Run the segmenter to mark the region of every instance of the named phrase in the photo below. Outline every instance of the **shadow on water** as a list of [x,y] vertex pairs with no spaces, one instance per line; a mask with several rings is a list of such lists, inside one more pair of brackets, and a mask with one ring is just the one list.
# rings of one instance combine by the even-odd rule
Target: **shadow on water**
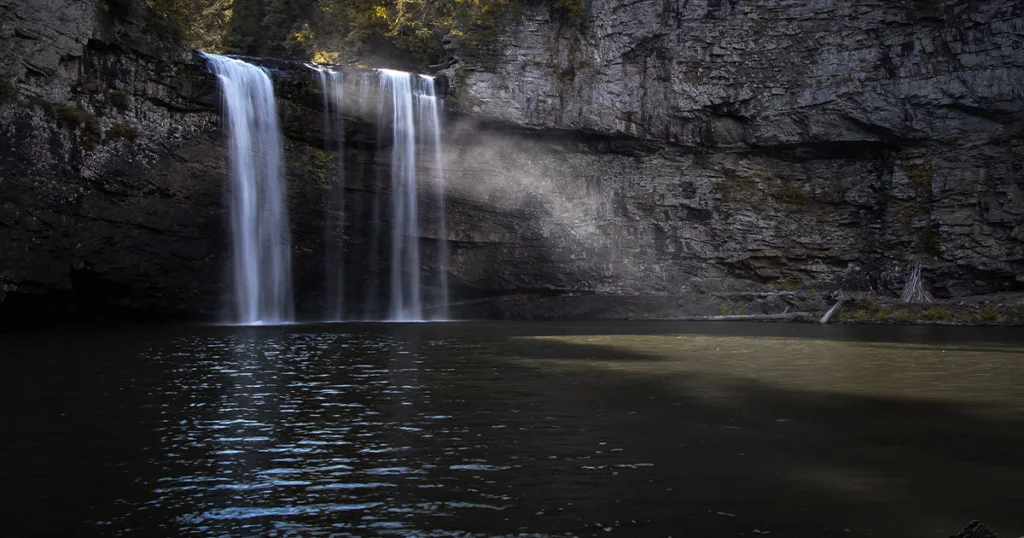
[[1024,505],[1024,395],[1024,349],[1016,332],[935,328],[861,328],[730,324],[607,323],[583,324],[355,324],[252,328],[190,327],[62,339],[8,341],[12,368],[2,383],[9,441],[3,448],[3,482],[16,494],[9,503],[15,535],[59,533],[110,535],[310,535],[487,536],[529,533],[587,536],[760,536],[947,536],[974,518],[1008,536],[1024,533],[1019,507]]

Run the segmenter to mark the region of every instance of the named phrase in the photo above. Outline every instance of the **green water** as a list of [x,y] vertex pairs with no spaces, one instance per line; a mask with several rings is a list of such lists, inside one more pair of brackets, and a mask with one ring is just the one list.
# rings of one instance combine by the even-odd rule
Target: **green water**
[[9,535],[123,536],[764,536],[948,536],[973,519],[981,519],[1006,537],[1024,534],[1024,330],[995,328],[881,327],[616,322],[559,324],[545,323],[351,324],[272,327],[140,327],[0,334],[4,360],[2,474]]

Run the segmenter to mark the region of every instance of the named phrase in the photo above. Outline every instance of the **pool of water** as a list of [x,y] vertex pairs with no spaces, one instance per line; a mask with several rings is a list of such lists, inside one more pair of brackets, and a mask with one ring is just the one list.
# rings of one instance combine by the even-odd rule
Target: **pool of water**
[[5,535],[142,536],[948,536],[973,519],[981,519],[1005,536],[1024,535],[1024,334],[1020,329],[604,322],[556,323],[335,324],[274,327],[135,327],[0,334],[2,427],[0,457]]

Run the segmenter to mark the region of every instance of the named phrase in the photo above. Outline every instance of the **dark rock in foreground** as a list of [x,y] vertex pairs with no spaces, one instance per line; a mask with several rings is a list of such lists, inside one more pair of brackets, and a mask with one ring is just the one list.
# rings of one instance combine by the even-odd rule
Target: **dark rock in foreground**
[[955,535],[949,538],[997,538],[997,535],[989,529],[980,521],[974,520],[963,529]]

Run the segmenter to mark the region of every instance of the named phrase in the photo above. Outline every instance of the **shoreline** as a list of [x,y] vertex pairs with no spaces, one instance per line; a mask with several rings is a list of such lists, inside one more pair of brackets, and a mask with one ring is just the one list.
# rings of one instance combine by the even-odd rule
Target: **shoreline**
[[842,299],[842,303],[827,320],[827,324],[982,326],[1024,326],[1024,293],[1016,292],[936,299],[929,303],[908,304],[891,297],[869,292],[821,293],[811,290],[735,291],[711,292],[694,290],[680,295],[555,295],[519,294],[453,303],[450,307],[454,319],[585,321],[748,321],[795,323],[818,323]]

